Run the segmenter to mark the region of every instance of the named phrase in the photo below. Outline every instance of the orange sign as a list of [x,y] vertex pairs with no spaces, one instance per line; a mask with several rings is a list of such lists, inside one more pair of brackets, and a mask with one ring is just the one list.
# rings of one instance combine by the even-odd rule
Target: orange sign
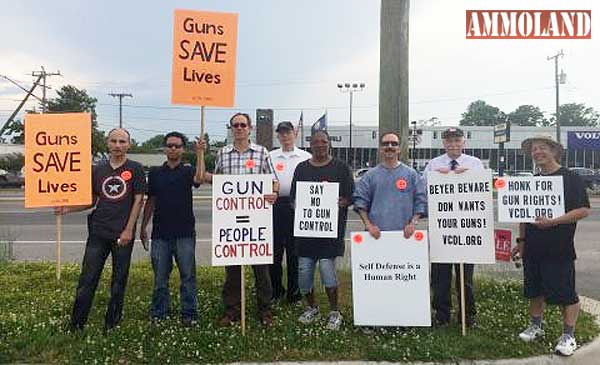
[[69,113],[67,114],[28,114],[25,118],[25,208],[38,207],[69,206],[76,205],[90,205],[92,201],[91,178],[91,113]]
[[234,107],[237,35],[238,14],[183,10],[175,10],[174,23],[174,42],[172,76],[172,103],[177,104],[230,107]]

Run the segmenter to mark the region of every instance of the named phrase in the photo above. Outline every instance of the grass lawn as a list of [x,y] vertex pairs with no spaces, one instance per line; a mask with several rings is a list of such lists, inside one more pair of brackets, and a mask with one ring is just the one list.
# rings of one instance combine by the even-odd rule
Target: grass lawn
[[[444,329],[416,328],[405,329],[389,328],[369,336],[352,327],[352,311],[349,273],[340,274],[342,313],[346,321],[339,332],[330,332],[324,329],[326,315],[317,323],[306,327],[296,321],[303,308],[284,304],[274,308],[275,324],[271,329],[262,329],[254,313],[253,278],[248,274],[247,336],[242,338],[239,326],[222,329],[214,325],[222,309],[220,295],[224,276],[222,268],[199,268],[198,273],[198,293],[200,320],[196,328],[181,328],[179,321],[178,276],[175,269],[171,281],[174,317],[158,325],[149,324],[148,317],[152,288],[152,272],[149,264],[134,264],[131,268],[122,325],[105,336],[102,334],[104,313],[108,299],[110,267],[106,269],[96,295],[88,325],[83,333],[65,333],[64,326],[68,321],[79,271],[79,265],[64,265],[62,282],[56,282],[53,263],[10,263],[0,265],[0,362],[85,363],[180,363],[184,362],[211,363],[242,361],[317,360],[446,361],[463,359],[523,357],[551,353],[562,328],[558,307],[549,309],[546,315],[546,337],[533,344],[522,343],[516,335],[528,322],[527,306],[521,294],[521,284],[514,282],[497,282],[481,279],[476,284],[478,311],[478,328],[462,337],[458,323]],[[579,345],[588,342],[600,331],[589,314],[581,314],[576,332]],[[325,293],[319,295],[323,312],[327,311]]]

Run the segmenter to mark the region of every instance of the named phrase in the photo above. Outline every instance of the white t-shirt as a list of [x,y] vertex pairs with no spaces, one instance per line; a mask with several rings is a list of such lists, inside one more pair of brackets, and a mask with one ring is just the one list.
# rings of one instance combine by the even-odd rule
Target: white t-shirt
[[293,151],[287,151],[285,152],[280,148],[274,150],[269,153],[271,158],[275,174],[280,184],[279,196],[285,197],[289,197],[294,172],[298,164],[311,158],[311,154],[301,149],[294,147]]
[[[471,170],[484,170],[484,167],[480,159],[476,157],[468,155],[463,153],[459,157],[455,159],[458,163],[456,167],[459,168],[465,168]],[[447,155],[449,154],[445,154],[432,159],[427,165],[424,171],[436,171],[439,169],[451,169],[451,161],[454,160]]]

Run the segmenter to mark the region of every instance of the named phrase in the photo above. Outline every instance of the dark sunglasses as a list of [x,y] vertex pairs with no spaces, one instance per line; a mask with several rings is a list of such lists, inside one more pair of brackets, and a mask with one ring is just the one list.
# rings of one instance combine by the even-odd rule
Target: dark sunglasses
[[166,144],[165,147],[168,148],[174,148],[178,149],[183,147],[183,144],[177,144],[169,143],[171,144]]
[[230,125],[232,126],[230,127],[235,128],[241,128],[243,129],[247,127],[249,125],[245,123],[234,123]]
[[381,142],[381,146],[386,147],[395,147],[399,146],[399,142],[393,141],[383,141],[385,142]]

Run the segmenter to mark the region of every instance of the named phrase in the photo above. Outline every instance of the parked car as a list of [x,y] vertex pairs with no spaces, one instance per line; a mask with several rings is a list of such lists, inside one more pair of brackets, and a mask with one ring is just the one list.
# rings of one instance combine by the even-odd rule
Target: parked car
[[573,167],[569,169],[581,177],[585,184],[587,188],[594,190],[600,189],[600,175],[596,174],[596,173],[593,169],[581,167]]

